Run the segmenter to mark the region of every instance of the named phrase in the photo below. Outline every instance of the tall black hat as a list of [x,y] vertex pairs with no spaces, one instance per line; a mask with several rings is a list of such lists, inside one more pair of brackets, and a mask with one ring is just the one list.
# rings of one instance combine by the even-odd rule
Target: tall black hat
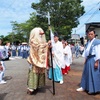
[[54,37],[59,37],[57,32],[54,32]]

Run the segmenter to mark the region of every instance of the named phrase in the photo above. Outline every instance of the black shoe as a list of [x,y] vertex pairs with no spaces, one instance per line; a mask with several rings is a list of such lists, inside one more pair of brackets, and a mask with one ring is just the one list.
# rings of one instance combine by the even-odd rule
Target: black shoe
[[33,91],[30,91],[28,88],[27,93],[27,94],[32,95],[33,93]]

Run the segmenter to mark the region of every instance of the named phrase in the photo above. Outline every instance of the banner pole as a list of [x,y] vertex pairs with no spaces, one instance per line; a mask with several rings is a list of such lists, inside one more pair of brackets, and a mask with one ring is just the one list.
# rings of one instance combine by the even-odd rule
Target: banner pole
[[[52,79],[53,91],[53,95],[55,95],[55,88],[54,75],[53,63],[52,54],[52,47],[50,47],[50,57],[52,70]],[[48,11],[48,22],[49,34],[49,40],[51,40],[51,33],[50,20],[50,15]],[[51,44],[52,46],[52,43]]]

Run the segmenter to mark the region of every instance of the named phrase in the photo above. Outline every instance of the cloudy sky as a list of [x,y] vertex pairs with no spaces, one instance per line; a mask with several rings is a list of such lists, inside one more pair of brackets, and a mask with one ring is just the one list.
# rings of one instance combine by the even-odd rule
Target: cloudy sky
[[[12,27],[10,22],[12,21],[16,21],[20,23],[20,22],[24,22],[29,19],[30,13],[32,13],[34,11],[31,7],[31,3],[34,2],[39,2],[39,0],[0,0],[0,35],[4,35],[4,36],[8,35],[8,33],[12,31]],[[77,32],[76,33],[81,35],[81,36],[85,34],[85,23],[94,22],[94,21],[96,22],[100,22],[100,17],[99,19],[100,13],[100,9],[99,11],[100,5],[100,0],[92,0],[92,3],[91,0],[83,0],[82,6],[83,5],[85,6],[85,10],[86,12],[83,16],[79,18],[80,23],[77,28],[73,29],[72,33],[73,31],[73,33]]]
[[32,2],[38,2],[38,0],[0,0],[0,35],[4,35],[4,36],[9,34],[7,33],[12,31],[12,27],[10,22],[12,21],[23,22],[24,22],[29,19],[30,13],[32,13],[34,11],[31,7]]
[[74,28],[72,32],[74,34],[80,34],[81,37],[85,35],[85,24],[87,23],[96,22],[100,22],[100,9],[99,11],[100,5],[100,0],[83,0],[82,4],[85,8],[85,14],[79,18],[79,21],[80,23],[77,28]]

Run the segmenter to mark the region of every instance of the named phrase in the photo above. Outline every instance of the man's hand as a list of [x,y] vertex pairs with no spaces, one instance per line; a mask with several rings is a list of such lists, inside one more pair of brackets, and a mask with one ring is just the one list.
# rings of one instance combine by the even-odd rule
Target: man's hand
[[50,41],[49,39],[48,44],[51,44],[51,40]]
[[54,57],[54,52],[52,52],[52,57]]
[[94,68],[96,68],[97,70],[99,62],[98,59],[95,63]]

